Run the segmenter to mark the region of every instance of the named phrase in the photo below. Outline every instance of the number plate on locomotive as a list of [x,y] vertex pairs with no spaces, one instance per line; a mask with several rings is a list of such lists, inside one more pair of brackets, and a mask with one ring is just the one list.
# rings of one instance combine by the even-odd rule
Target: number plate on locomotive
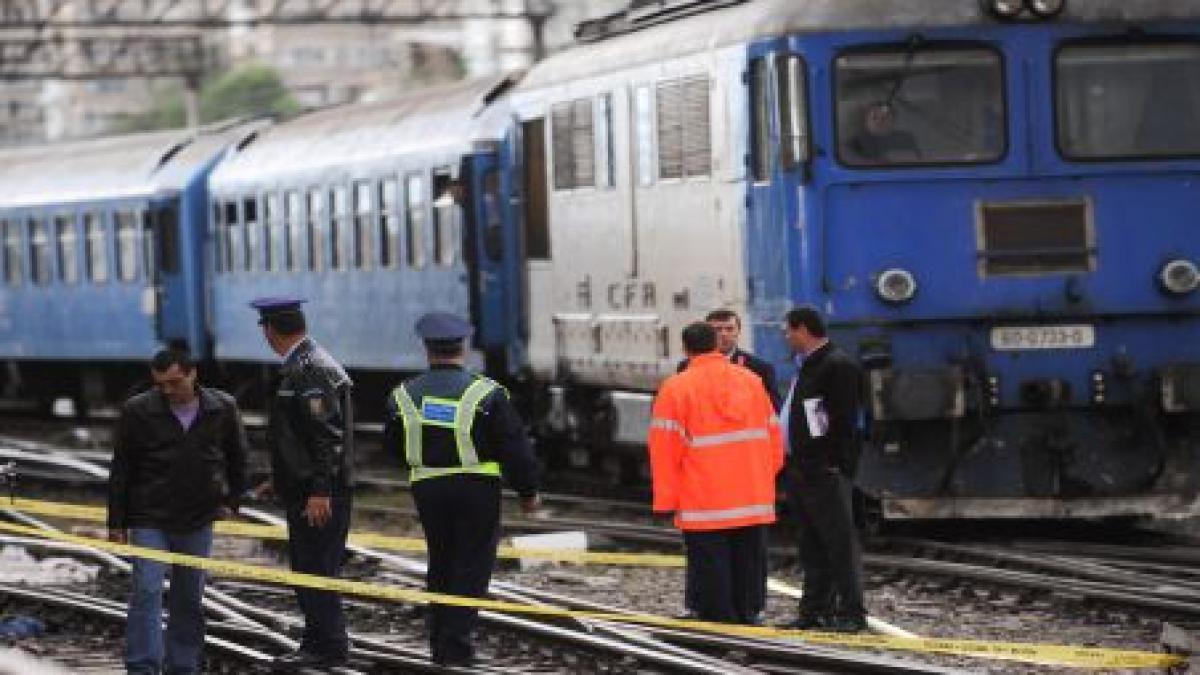
[[1080,349],[1095,347],[1095,331],[1092,325],[1054,325],[1052,326],[1022,326],[996,327],[991,329],[991,342],[993,349],[1000,350]]

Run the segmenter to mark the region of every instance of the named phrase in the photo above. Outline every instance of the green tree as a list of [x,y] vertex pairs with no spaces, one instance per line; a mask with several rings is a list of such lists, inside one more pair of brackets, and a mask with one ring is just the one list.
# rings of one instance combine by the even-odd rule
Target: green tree
[[276,71],[268,66],[260,64],[250,64],[215,77],[205,84],[200,94],[200,116],[202,124],[232,117],[263,115],[290,116],[299,111],[299,105],[287,90]]
[[[299,112],[300,106],[291,95],[274,69],[263,64],[251,64],[209,77],[202,85],[199,95],[200,123],[207,123],[231,118],[264,115],[287,117]],[[185,96],[182,84],[174,84],[156,95],[156,103],[150,110],[138,115],[131,116],[118,125],[115,131],[128,132],[183,127],[186,123]]]

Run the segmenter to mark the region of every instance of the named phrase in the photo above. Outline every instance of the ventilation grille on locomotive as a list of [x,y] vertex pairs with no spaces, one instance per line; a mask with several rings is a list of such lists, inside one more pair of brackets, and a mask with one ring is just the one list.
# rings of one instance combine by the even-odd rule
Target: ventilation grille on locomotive
[[1085,201],[1063,202],[983,203],[979,206],[979,267],[981,276],[1047,274],[1091,271],[1095,269],[1095,245],[1089,204]]

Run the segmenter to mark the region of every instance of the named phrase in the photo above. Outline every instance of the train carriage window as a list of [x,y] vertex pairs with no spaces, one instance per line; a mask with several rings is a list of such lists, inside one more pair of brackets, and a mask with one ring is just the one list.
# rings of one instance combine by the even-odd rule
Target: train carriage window
[[266,192],[263,198],[263,207],[264,235],[263,248],[265,256],[264,261],[264,269],[268,272],[276,272],[280,270],[281,257],[276,250],[282,245],[286,246],[285,239],[286,235],[285,224],[280,206],[280,195],[274,192]]
[[54,218],[55,228],[56,254],[60,280],[67,284],[76,284],[79,280],[79,249],[78,236],[74,214],[59,214]]
[[289,191],[286,195],[285,227],[287,234],[285,241],[285,252],[286,270],[295,271],[301,267],[300,257],[305,245],[305,231],[302,218],[302,195],[297,191]]
[[398,191],[399,187],[396,179],[389,178],[382,181],[379,185],[380,207],[380,230],[379,234],[380,248],[380,263],[382,267],[390,269],[395,268],[398,263],[397,245],[399,237],[400,218],[399,213],[400,208]]
[[85,259],[87,263],[87,279],[94,283],[106,283],[108,279],[108,260],[105,247],[106,237],[105,226],[99,213],[85,213],[83,217],[84,231]]
[[324,270],[326,241],[325,226],[325,202],[323,192],[315,189],[308,193],[308,242],[309,270],[317,272]]
[[560,190],[594,187],[596,183],[595,169],[596,143],[593,130],[594,114],[592,98],[582,98],[552,106],[552,146],[555,189]]
[[244,264],[244,270],[252,272],[262,267],[262,256],[263,240],[262,225],[259,221],[258,206],[257,199],[253,196],[242,199],[242,212],[245,230],[246,246],[246,252]]
[[1200,43],[1077,44],[1061,48],[1056,58],[1056,91],[1058,144],[1063,154],[1069,158],[1087,160],[1116,159],[1153,159],[1200,156]]
[[122,282],[131,282],[137,278],[137,263],[139,255],[138,226],[137,214],[133,211],[119,211],[114,214],[115,234],[115,244],[116,278]]
[[363,181],[354,183],[354,222],[353,245],[353,265],[356,270],[369,270],[373,266],[374,256],[374,241],[375,229],[373,223],[372,196],[373,189],[371,183]]
[[331,192],[331,217],[330,238],[331,268],[335,270],[343,270],[347,268],[347,258],[345,254],[345,244],[346,234],[349,229],[349,221],[350,217],[348,192],[344,186],[336,186]]
[[158,238],[158,262],[163,273],[170,274],[175,274],[180,271],[181,261],[180,240],[178,210],[178,202],[173,202],[172,204],[155,208],[153,212],[154,224]]
[[752,164],[753,178],[755,182],[764,183],[771,180],[774,163],[772,132],[773,110],[771,104],[771,92],[772,82],[770,61],[766,58],[757,58],[752,62],[750,83],[753,119],[751,131],[752,137]]
[[435,264],[448,267],[454,264],[457,251],[456,243],[459,237],[461,217],[461,207],[456,201],[454,185],[448,168],[440,168],[434,171],[433,193],[436,197],[433,213],[433,240],[434,252],[433,257]]
[[29,219],[30,265],[30,271],[33,282],[38,285],[47,285],[51,282],[52,276],[51,247],[48,229],[48,224],[44,218]]
[[710,85],[707,77],[681,79],[660,83],[657,88],[657,129],[659,179],[671,179],[706,176],[711,173]]
[[411,173],[406,178],[406,249],[408,266],[418,269],[425,267],[426,261],[425,226],[426,218],[426,207],[427,199],[425,191],[425,181],[423,175],[416,173]]
[[853,167],[991,163],[1003,158],[1007,146],[1003,65],[1000,54],[989,48],[932,48],[909,45],[902,47],[847,53],[835,60],[836,82],[838,154],[842,164]]
[[615,158],[613,132],[613,97],[611,93],[604,93],[597,97],[596,102],[597,113],[596,136],[596,153],[598,164],[596,171],[600,187],[610,188],[615,186]]
[[212,229],[214,241],[214,264],[216,272],[220,273],[228,270],[228,261],[227,232],[224,226],[223,213],[219,202],[214,202],[212,206]]
[[224,220],[227,232],[226,242],[228,254],[225,270],[235,272],[244,269],[246,264],[246,231],[239,218],[237,201],[223,202],[222,208],[224,212]]
[[139,212],[141,223],[141,251],[143,268],[146,280],[149,284],[157,283],[158,278],[157,257],[157,251],[158,239],[155,233],[154,224],[154,218],[151,211],[144,210]]
[[21,250],[21,234],[19,225],[12,221],[1,221],[0,225],[3,230],[3,251],[5,279],[9,285],[20,285],[23,278],[23,258]]

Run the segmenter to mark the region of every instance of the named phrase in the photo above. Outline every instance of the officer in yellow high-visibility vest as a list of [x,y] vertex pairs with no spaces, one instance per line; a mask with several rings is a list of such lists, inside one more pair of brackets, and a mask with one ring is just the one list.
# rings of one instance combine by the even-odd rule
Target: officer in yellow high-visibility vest
[[[427,589],[432,592],[481,598],[486,595],[495,560],[500,530],[501,475],[519,495],[525,511],[537,510],[537,466],[521,421],[505,389],[490,379],[464,369],[465,339],[474,332],[468,321],[448,313],[429,313],[416,322],[416,332],[425,344],[430,369],[396,387],[389,398],[384,447],[400,451],[410,469],[412,492],[428,545]],[[470,665],[474,656],[470,638],[477,612],[468,608],[433,604],[428,615],[432,661],[442,665]]]

